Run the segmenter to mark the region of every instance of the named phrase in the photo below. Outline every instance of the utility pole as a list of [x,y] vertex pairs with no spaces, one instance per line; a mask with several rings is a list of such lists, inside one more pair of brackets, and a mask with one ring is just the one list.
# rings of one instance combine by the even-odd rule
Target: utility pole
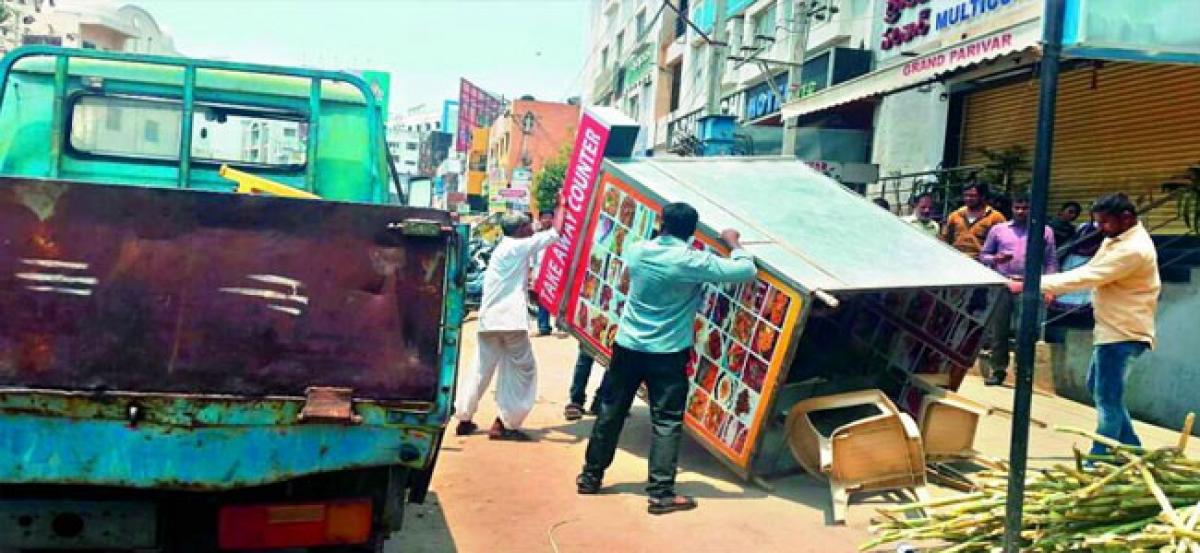
[[[783,102],[796,100],[803,87],[803,65],[806,55],[810,24],[809,4],[807,0],[792,0],[789,22],[789,36],[791,43],[791,56],[789,60],[793,65],[788,69],[788,93]],[[782,121],[784,126],[781,155],[785,157],[793,157],[795,153],[796,143],[798,136],[798,129],[795,121],[790,122],[786,119]]]
[[735,120],[734,116],[721,113],[721,85],[726,54],[726,0],[713,0],[714,10],[714,25],[709,43],[710,55],[709,59],[707,99],[703,117],[698,121],[701,155],[706,156],[731,155],[733,150]]
[[709,59],[707,99],[705,112],[705,116],[712,116],[721,115],[720,107],[721,93],[721,84],[725,58],[726,40],[726,0],[713,0],[714,8],[714,25],[709,46],[710,55]]
[[1021,297],[1021,314],[1017,340],[1017,378],[1014,399],[1003,552],[1018,553],[1021,549],[1021,534],[1035,355],[1035,344],[1039,331],[1038,316],[1042,306],[1040,287],[1048,193],[1053,149],[1055,115],[1064,22],[1064,0],[1046,0],[1043,18],[1043,55],[1040,66],[1038,113],[1032,183],[1030,219],[1026,245],[1027,258],[1024,275],[1024,288]]

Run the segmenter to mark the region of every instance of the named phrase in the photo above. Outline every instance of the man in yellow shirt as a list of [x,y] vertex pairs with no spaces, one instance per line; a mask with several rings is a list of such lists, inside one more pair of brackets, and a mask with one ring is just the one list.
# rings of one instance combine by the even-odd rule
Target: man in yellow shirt
[[987,202],[988,194],[987,186],[981,183],[971,183],[964,188],[962,195],[964,206],[950,214],[941,230],[940,239],[973,259],[977,259],[991,228],[1007,221],[1003,214],[989,206]]
[[[1155,344],[1155,313],[1161,286],[1158,271],[1156,250],[1150,235],[1138,221],[1135,206],[1124,193],[1101,197],[1091,208],[1101,230],[1106,237],[1096,254],[1087,264],[1066,272],[1042,277],[1041,291],[1051,296],[1094,288],[1093,306],[1095,319],[1094,349],[1086,379],[1098,412],[1098,433],[1128,445],[1140,445],[1123,400],[1126,367],[1129,359],[1140,355]],[[1024,289],[1020,281],[1010,283],[1009,289],[1018,294]],[[1106,453],[1106,448],[1097,443],[1093,447],[1092,453]]]

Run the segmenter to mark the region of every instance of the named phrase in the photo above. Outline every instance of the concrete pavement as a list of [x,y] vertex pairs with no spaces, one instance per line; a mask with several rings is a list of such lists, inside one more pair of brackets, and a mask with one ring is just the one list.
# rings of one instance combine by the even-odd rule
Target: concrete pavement
[[[539,397],[525,429],[537,439],[532,443],[494,442],[481,433],[463,438],[447,435],[427,505],[408,507],[405,530],[388,546],[388,552],[534,552],[681,551],[830,552],[853,551],[869,537],[867,527],[877,505],[896,501],[888,496],[854,496],[845,526],[826,526],[830,502],[826,483],[801,473],[772,480],[771,493],[741,480],[688,437],[681,450],[678,491],[699,498],[698,510],[657,517],[646,514],[644,487],[650,432],[647,407],[638,401],[634,406],[601,496],[578,496],[574,485],[592,423],[591,417],[571,423],[561,418],[576,354],[575,340],[563,337],[533,338],[539,365]],[[1035,420],[1092,429],[1096,418],[1093,409],[1064,399],[1038,394],[1033,401]],[[1031,466],[1070,460],[1072,442],[1085,449],[1086,441],[1035,426],[1031,432]],[[995,415],[983,419],[975,446],[987,456],[1007,457],[1011,418]],[[1012,389],[984,387],[979,379],[970,376],[960,391],[978,401],[1011,410]],[[1148,446],[1175,443],[1177,433],[1137,422],[1137,429]],[[467,328],[460,378],[473,370],[475,350],[473,326]],[[486,430],[496,413],[491,391],[484,396],[476,422]],[[599,384],[602,368],[594,369],[589,393]],[[935,496],[955,492],[934,488]]]

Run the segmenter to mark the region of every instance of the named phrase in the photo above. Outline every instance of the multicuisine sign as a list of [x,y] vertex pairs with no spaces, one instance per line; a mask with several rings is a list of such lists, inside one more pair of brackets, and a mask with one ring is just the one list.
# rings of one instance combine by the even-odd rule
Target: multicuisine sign
[[[945,46],[957,41],[954,34],[991,18],[994,14],[1003,13],[1013,6],[1030,4],[1025,0],[887,0],[883,18],[884,28],[880,39],[879,48],[886,57],[916,48],[923,44],[936,41]],[[969,34],[977,35],[978,31]]]

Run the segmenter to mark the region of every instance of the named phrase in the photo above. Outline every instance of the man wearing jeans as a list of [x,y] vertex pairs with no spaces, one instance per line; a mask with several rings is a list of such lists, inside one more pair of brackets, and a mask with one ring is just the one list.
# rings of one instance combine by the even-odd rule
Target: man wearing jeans
[[[590,378],[595,359],[581,347],[578,352],[569,393],[569,401],[564,410],[564,417],[569,421],[575,421],[581,419],[585,413],[584,407],[586,400],[586,386]],[[609,384],[608,372],[606,371],[600,384],[596,389],[590,409],[586,413],[597,416],[605,398]]]
[[[1086,379],[1097,409],[1099,421],[1097,433],[1129,445],[1141,445],[1123,400],[1127,361],[1154,346],[1155,336],[1154,318],[1161,286],[1157,266],[1157,254],[1150,235],[1137,220],[1136,207],[1123,193],[1101,197],[1092,207],[1092,212],[1105,238],[1095,256],[1085,265],[1060,274],[1043,276],[1041,292],[1052,295],[1094,288],[1095,346]],[[1008,287],[1015,293],[1020,293],[1023,287],[1020,282],[1011,282]],[[1092,453],[1103,454],[1107,448],[1096,442],[1092,449]]]
[[675,493],[674,484],[688,385],[684,371],[694,340],[693,324],[701,299],[701,288],[704,283],[744,282],[754,279],[756,271],[752,256],[741,247],[737,230],[725,230],[720,235],[731,251],[730,259],[689,247],[698,222],[697,212],[689,204],[674,203],[663,206],[661,236],[638,244],[629,249],[626,265],[630,275],[630,291],[620,322],[608,373],[609,389],[588,443],[583,470],[576,480],[578,494],[599,493],[604,472],[612,462],[623,425],[639,385],[646,383],[653,433],[649,457],[648,510],[652,515],[696,508],[695,499]]

